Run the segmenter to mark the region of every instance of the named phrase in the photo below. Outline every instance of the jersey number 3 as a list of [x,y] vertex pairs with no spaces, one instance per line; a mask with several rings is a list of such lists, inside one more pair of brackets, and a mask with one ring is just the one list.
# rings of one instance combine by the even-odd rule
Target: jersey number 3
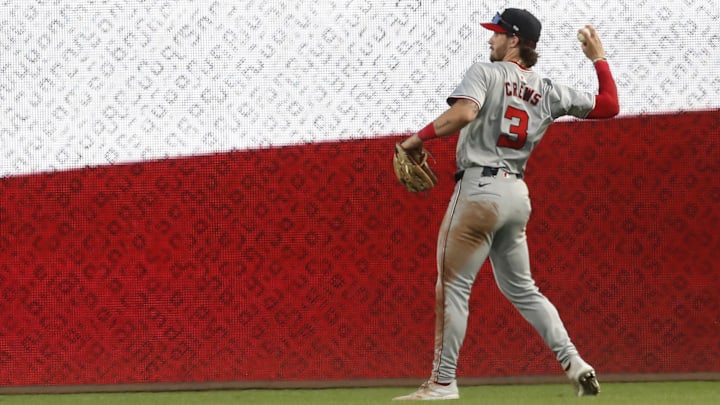
[[[509,134],[506,134],[501,134],[498,141],[497,146],[504,147],[515,149],[520,149],[525,145],[527,138],[527,133],[529,117],[526,111],[509,106],[508,107],[504,117],[514,123],[509,126]],[[513,137],[509,136],[510,133]]]

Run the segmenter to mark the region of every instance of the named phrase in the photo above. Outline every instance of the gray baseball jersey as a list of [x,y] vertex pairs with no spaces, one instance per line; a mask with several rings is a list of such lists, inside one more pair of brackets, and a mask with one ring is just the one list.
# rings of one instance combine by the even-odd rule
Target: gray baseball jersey
[[512,62],[475,63],[448,99],[448,104],[459,98],[473,99],[480,107],[478,117],[463,129],[458,140],[457,155],[457,164],[459,171],[475,166],[501,167],[512,173],[523,173],[532,150],[540,141],[551,122],[562,116],[567,115],[583,118],[595,107],[595,96],[588,92],[582,92],[552,81],[533,71],[527,70]]

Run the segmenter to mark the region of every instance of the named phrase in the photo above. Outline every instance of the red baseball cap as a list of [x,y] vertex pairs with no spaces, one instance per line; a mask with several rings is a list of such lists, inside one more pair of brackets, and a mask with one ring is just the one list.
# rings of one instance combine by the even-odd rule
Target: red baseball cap
[[504,10],[502,14],[497,13],[491,23],[481,23],[483,27],[492,31],[514,35],[527,39],[534,42],[538,42],[541,30],[541,23],[535,16],[528,11],[523,9],[509,8]]

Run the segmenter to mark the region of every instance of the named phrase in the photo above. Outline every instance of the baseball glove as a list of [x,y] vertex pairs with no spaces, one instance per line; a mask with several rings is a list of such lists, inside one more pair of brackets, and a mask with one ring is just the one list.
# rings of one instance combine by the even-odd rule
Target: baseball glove
[[432,189],[436,185],[438,181],[437,177],[430,167],[427,161],[429,153],[424,147],[419,151],[410,151],[403,148],[400,144],[396,144],[393,162],[394,169],[396,176],[402,185],[408,190],[415,193]]

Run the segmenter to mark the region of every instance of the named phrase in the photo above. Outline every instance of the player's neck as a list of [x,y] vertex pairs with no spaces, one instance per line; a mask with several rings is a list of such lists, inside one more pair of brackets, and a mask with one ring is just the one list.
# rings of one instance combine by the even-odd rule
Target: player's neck
[[511,62],[516,64],[520,67],[525,70],[529,70],[529,68],[528,68],[520,57],[518,51],[517,53],[517,48],[513,48],[504,56],[503,61],[507,62]]

